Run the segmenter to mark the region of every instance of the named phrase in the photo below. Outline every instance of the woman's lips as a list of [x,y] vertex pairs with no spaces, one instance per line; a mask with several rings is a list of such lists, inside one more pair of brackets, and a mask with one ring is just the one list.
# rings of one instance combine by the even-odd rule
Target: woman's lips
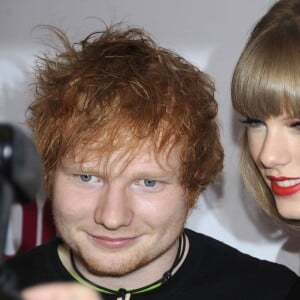
[[271,188],[274,194],[278,195],[279,196],[289,196],[300,191],[300,180],[299,178],[295,178],[281,177],[268,176],[268,178],[271,182]]

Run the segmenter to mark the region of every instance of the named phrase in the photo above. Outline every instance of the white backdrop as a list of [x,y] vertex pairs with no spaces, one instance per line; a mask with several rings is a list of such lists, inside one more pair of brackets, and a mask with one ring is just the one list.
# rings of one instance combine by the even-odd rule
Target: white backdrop
[[210,235],[252,255],[287,265],[299,274],[300,273],[299,260],[300,237],[288,235],[257,210],[256,205],[243,186],[239,176],[238,163],[239,152],[238,145],[238,131],[239,123],[231,108],[230,97],[230,80],[234,66],[251,29],[260,16],[264,13],[275,0],[150,0],[27,0],[0,0],[0,121],[19,123],[23,122],[25,108],[30,98],[31,68],[34,62],[34,57],[41,49],[39,31],[31,31],[35,26],[41,24],[51,24],[65,29],[73,41],[83,38],[87,34],[98,29],[103,19],[107,24],[123,21],[127,24],[142,26],[163,46],[175,50],[210,74],[215,81],[217,88],[216,95],[220,105],[219,115],[223,145],[225,149],[225,170],[217,185],[210,188],[200,197],[198,206],[188,220],[187,226]]

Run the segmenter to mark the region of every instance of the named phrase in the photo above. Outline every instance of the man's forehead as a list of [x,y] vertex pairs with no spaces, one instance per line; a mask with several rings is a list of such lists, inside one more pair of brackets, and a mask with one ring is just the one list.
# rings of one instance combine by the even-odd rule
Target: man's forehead
[[116,151],[109,153],[102,153],[94,150],[83,154],[78,151],[72,156],[68,155],[63,159],[62,164],[82,169],[107,169],[116,167],[117,168],[123,168],[125,169],[129,167],[138,166],[150,167],[150,166],[168,170],[169,169],[177,169],[179,166],[179,152],[177,147],[157,153],[150,145],[144,146],[133,150],[131,149],[120,149]]

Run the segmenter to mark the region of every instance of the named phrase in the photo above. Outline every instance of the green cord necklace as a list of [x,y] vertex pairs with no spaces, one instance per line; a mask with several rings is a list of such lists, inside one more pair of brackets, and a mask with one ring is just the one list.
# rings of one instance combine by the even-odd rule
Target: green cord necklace
[[94,283],[85,277],[78,269],[76,265],[73,252],[70,249],[70,258],[72,267],[75,272],[70,272],[73,278],[80,283],[93,289],[99,292],[107,294],[113,294],[117,296],[117,300],[130,300],[131,295],[143,293],[153,290],[159,287],[164,284],[174,275],[177,270],[176,267],[180,265],[183,261],[185,256],[184,257],[186,246],[186,237],[184,233],[180,235],[178,248],[176,256],[174,261],[170,269],[163,274],[162,278],[150,284],[140,288],[131,290],[127,290],[123,288],[116,290],[111,289],[100,286]]

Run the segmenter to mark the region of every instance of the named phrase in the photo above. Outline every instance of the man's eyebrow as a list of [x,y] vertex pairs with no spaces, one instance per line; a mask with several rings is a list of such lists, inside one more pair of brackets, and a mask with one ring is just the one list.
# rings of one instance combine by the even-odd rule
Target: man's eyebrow
[[99,173],[99,168],[91,165],[87,165],[83,163],[79,162],[74,162],[66,161],[68,162],[63,162],[61,166],[63,167],[61,168],[68,170],[72,170],[81,172],[86,173],[91,173],[96,174],[94,173]]
[[155,170],[145,170],[134,172],[132,172],[133,177],[143,178],[147,179],[148,178],[156,179],[173,178],[177,178],[178,176],[178,175],[175,171],[171,171],[163,170],[163,169],[159,171]]

